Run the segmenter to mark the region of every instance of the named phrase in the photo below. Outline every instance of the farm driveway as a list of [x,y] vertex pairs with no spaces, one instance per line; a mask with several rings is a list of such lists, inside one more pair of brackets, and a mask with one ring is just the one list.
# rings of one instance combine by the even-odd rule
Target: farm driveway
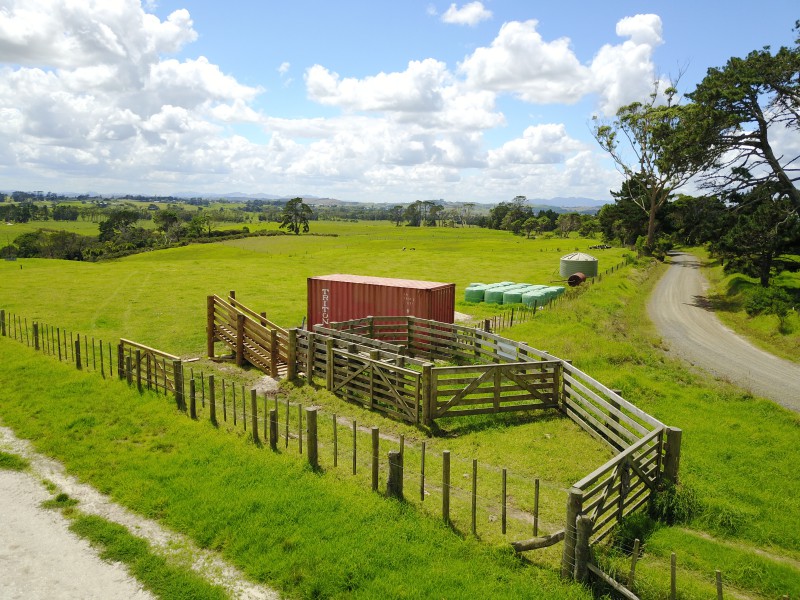
[[76,508],[86,514],[96,515],[124,526],[133,534],[148,541],[153,551],[172,560],[175,564],[193,569],[212,583],[223,587],[230,597],[237,600],[279,600],[279,595],[274,590],[249,582],[240,571],[222,560],[217,554],[197,547],[185,536],[165,529],[158,523],[133,513],[66,473],[61,464],[36,452],[28,441],[16,437],[10,428],[0,426],[0,448],[28,459],[31,472],[11,472],[0,469],[0,599],[106,599],[129,598],[138,600],[152,598],[122,567],[102,561],[88,543],[72,534],[67,528],[66,518],[59,511],[41,509],[40,502],[53,498],[40,481],[47,480],[79,502]]
[[681,358],[709,372],[717,378],[727,380],[759,396],[768,398],[793,411],[800,412],[800,365],[776,357],[756,347],[722,324],[714,313],[706,296],[708,284],[702,273],[699,259],[686,253],[676,253],[672,255],[672,264],[655,289],[648,305],[648,313],[672,352]]

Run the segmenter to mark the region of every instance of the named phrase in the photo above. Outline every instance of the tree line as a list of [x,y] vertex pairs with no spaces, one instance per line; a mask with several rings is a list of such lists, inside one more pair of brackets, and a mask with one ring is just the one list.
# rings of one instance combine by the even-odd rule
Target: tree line
[[[657,81],[648,100],[621,107],[610,122],[595,122],[593,133],[600,146],[607,152],[625,179],[620,189],[611,193],[616,201],[599,212],[602,234],[626,243],[637,242],[645,252],[656,253],[673,243],[708,244],[712,254],[723,261],[727,269],[756,277],[765,289],[778,271],[800,269],[800,191],[796,185],[800,177],[799,144],[786,144],[780,152],[778,140],[796,140],[800,129],[800,20],[793,29],[798,36],[793,47],[782,47],[774,52],[768,47],[753,51],[743,58],[733,57],[722,67],[712,67],[694,90],[681,97],[677,89],[680,78],[667,85]],[[690,182],[705,193],[695,197],[679,194]]]

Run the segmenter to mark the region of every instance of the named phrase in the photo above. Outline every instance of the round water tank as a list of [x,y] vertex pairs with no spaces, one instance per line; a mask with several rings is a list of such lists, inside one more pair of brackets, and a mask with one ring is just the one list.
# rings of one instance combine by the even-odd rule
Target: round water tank
[[598,260],[594,257],[584,253],[576,252],[563,256],[560,260],[560,276],[566,278],[576,273],[582,273],[587,277],[596,277],[598,273]]

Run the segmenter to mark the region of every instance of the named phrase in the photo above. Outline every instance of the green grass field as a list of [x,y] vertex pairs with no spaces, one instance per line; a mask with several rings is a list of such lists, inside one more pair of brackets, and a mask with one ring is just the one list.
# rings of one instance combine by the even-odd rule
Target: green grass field
[[[522,563],[509,555],[505,539],[482,522],[482,543],[439,526],[434,502],[397,504],[369,493],[364,481],[325,465],[324,475],[309,473],[295,452],[275,456],[248,443],[246,436],[221,433],[176,414],[169,402],[132,393],[121,382],[101,380],[30,352],[14,341],[0,340],[0,375],[11,384],[0,387],[0,419],[80,475],[134,509],[159,518],[207,546],[217,548],[254,577],[295,596],[380,595],[418,597],[494,596],[579,597],[580,592],[557,582],[558,552],[532,553]],[[699,510],[684,528],[662,527],[649,540],[636,585],[643,598],[664,598],[669,586],[668,552],[678,552],[683,598],[710,597],[713,593],[713,565],[731,572],[725,581],[747,597],[764,598],[800,591],[800,509],[794,500],[800,495],[797,473],[799,417],[727,385],[693,373],[665,357],[645,316],[645,301],[662,267],[642,265],[614,273],[552,310],[541,311],[534,320],[501,333],[567,359],[664,422],[684,429],[682,481],[697,494]],[[544,283],[557,278],[560,255],[587,249],[592,240],[527,240],[502,232],[476,229],[418,229],[378,223],[312,223],[312,231],[338,237],[292,236],[246,239],[143,254],[116,261],[89,264],[31,259],[0,263],[0,309],[107,340],[124,337],[186,357],[201,357],[205,350],[205,296],[236,290],[238,299],[284,326],[299,326],[305,311],[305,279],[316,274],[350,273],[456,282],[458,311],[486,317],[499,309],[461,302],[466,284],[507,280]],[[451,436],[427,441],[432,457],[446,447],[457,457],[458,477],[467,474],[472,458],[477,458],[491,481],[500,467],[508,467],[519,481],[542,477],[556,502],[569,484],[606,460],[604,452],[565,419],[513,419],[453,430]],[[333,412],[406,438],[411,465],[423,437],[419,431],[345,404],[325,393],[299,388],[287,392],[294,403],[319,404],[328,416]],[[624,249],[597,251],[601,271],[623,261]],[[738,565],[759,551],[759,577],[742,576]],[[252,381],[256,373],[236,373],[228,366],[225,374],[238,384]],[[608,551],[603,559],[613,566],[625,560]],[[257,515],[266,505],[277,511],[270,520]],[[401,553],[373,555],[382,544]],[[316,523],[300,523],[301,505]],[[517,505],[529,509],[530,500],[522,497]],[[468,531],[462,516],[455,529]],[[555,522],[563,504],[550,513]]]

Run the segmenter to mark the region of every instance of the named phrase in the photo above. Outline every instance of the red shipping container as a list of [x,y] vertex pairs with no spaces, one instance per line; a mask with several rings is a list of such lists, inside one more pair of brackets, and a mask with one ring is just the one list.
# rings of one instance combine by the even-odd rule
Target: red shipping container
[[338,274],[308,278],[307,297],[308,322],[306,327],[310,330],[315,325],[320,324],[327,327],[331,322],[345,321],[370,316],[412,316],[449,323],[453,323],[455,308],[455,284],[401,279]]

